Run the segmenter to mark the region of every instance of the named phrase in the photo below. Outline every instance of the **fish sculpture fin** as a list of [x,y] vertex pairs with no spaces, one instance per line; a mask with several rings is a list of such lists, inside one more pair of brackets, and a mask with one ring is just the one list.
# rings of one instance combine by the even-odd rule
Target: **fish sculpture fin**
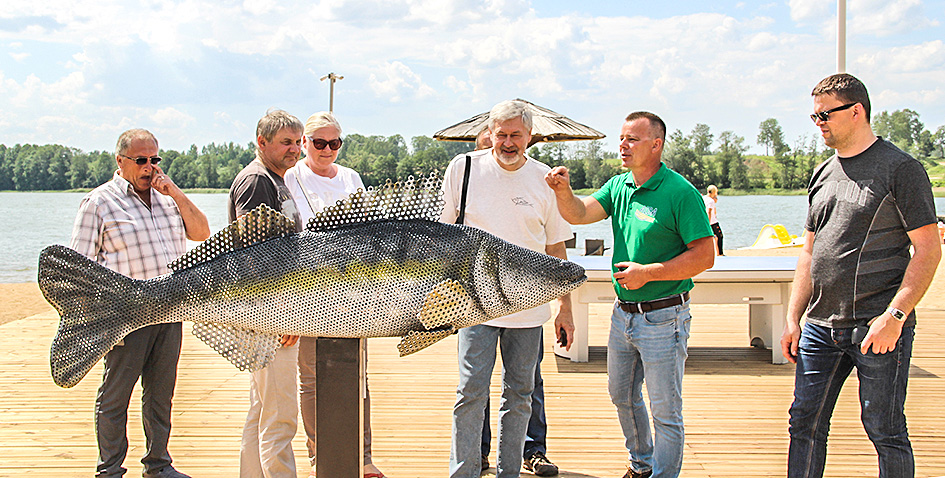
[[419,314],[419,319],[426,329],[435,329],[455,322],[457,317],[466,317],[472,305],[472,300],[460,283],[450,278],[439,283],[427,295]]
[[47,301],[58,311],[61,317],[59,327],[50,348],[50,367],[53,380],[60,387],[69,388],[75,386],[95,365],[103,357],[129,333],[138,328],[130,318],[134,317],[138,300],[136,296],[141,282],[108,269],[67,247],[53,244],[40,252],[38,270],[38,285]]
[[186,269],[202,263],[208,262],[225,253],[232,252],[269,239],[285,236],[296,232],[295,222],[281,213],[264,204],[261,204],[249,212],[241,216],[211,237],[169,264],[169,268],[175,272]]
[[278,334],[271,334],[243,328],[215,323],[195,323],[192,332],[197,337],[242,371],[254,372],[267,366],[273,359],[277,349],[281,346]]
[[439,329],[420,331],[411,331],[406,334],[397,346],[399,353],[401,357],[411,354],[426,348],[447,337],[453,333],[455,329],[451,326]]
[[419,219],[433,221],[438,221],[444,204],[442,197],[442,178],[434,172],[427,176],[421,176],[416,180],[412,175],[403,181],[392,182],[388,180],[383,186],[360,190],[339,201],[335,205],[327,207],[309,220],[306,229],[312,231],[328,230],[352,224],[365,223],[381,220],[402,220]]

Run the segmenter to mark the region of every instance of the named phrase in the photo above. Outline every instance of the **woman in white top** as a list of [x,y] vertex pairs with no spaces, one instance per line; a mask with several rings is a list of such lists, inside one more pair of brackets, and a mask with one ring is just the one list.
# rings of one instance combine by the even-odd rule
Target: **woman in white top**
[[[298,207],[303,226],[318,212],[364,187],[359,174],[353,170],[335,163],[342,142],[340,125],[331,113],[321,112],[311,115],[306,122],[302,139],[305,158],[285,173],[285,181]],[[315,418],[316,410],[315,369],[315,337],[302,337],[299,345],[300,405],[304,427],[307,437],[308,454],[313,468],[316,461],[315,453],[316,437]],[[368,392],[364,401],[364,478],[384,478],[383,474],[373,465],[371,453],[370,396]]]

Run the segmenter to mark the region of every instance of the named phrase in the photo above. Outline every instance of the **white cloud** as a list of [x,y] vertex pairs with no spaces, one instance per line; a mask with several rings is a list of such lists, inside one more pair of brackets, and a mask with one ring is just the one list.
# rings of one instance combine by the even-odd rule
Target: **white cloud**
[[797,22],[804,22],[808,20],[820,20],[824,16],[831,14],[831,7],[833,7],[833,16],[836,17],[836,3],[822,0],[790,0],[789,3],[791,19]]
[[399,102],[406,99],[423,98],[429,97],[435,94],[434,90],[423,82],[420,76],[413,72],[409,67],[398,61],[385,63],[379,71],[370,75],[369,84],[376,97],[393,102]]
[[870,70],[882,68],[897,73],[932,72],[940,76],[930,83],[941,83],[941,78],[945,77],[945,45],[941,39],[919,44],[878,50],[862,55],[854,61],[858,69]]
[[848,20],[849,25],[848,32],[860,36],[876,35],[887,36],[899,33],[905,33],[919,29],[937,26],[938,22],[926,17],[922,0],[860,0],[849,3]]
[[11,58],[18,62],[21,62],[30,56],[30,54],[25,52],[18,53],[10,52],[9,54]]
[[149,114],[149,119],[159,126],[166,127],[184,127],[193,124],[196,119],[192,116],[184,113],[172,107],[168,107],[152,112],[154,113]]

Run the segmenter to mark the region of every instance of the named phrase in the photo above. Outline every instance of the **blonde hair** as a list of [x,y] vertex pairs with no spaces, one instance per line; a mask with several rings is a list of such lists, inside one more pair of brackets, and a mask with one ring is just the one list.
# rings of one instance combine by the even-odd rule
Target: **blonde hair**
[[312,134],[317,130],[321,128],[330,126],[337,129],[339,136],[341,135],[342,131],[340,124],[331,112],[322,111],[311,115],[305,123],[303,135],[308,136]]

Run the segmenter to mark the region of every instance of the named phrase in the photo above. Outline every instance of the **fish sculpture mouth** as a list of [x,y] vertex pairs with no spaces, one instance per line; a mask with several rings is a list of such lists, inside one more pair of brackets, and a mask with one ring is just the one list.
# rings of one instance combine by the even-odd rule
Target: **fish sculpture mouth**
[[587,279],[580,265],[513,245],[479,229],[437,222],[442,205],[439,178],[432,176],[359,192],[318,214],[302,232],[296,232],[292,221],[264,205],[243,216],[171,264],[171,273],[150,280],[135,280],[112,271],[63,246],[50,246],[40,254],[38,282],[45,297],[61,314],[60,326],[49,353],[53,381],[66,388],[75,385],[112,347],[133,330],[158,323],[193,321],[195,334],[240,369],[254,371],[267,365],[274,355],[280,334],[326,337],[403,337],[397,348],[403,356],[432,345],[459,329],[543,304],[574,290]]

